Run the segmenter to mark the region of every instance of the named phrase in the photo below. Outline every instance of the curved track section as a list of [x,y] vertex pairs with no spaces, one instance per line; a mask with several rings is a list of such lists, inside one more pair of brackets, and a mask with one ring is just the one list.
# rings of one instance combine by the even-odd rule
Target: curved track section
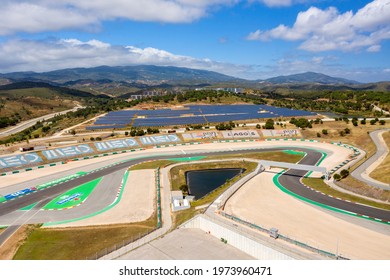
[[[367,216],[371,218],[375,218],[387,221],[390,221],[390,211],[388,211],[346,201],[323,195],[315,190],[309,189],[303,186],[300,180],[308,171],[292,170],[288,170],[279,177],[279,183],[287,189],[296,194],[300,196],[308,199],[312,201],[346,211],[358,214]],[[312,152],[309,157],[308,155],[300,161],[301,164],[314,165],[320,160],[321,154],[317,152]]]
[[383,189],[390,190],[390,184],[383,183],[374,179],[369,176],[369,171],[371,168],[371,171],[381,163],[389,152],[389,148],[386,144],[382,136],[382,132],[390,131],[390,129],[383,129],[381,130],[377,130],[370,133],[370,137],[376,146],[377,150],[376,153],[352,172],[351,175],[358,180],[366,183],[374,187]]

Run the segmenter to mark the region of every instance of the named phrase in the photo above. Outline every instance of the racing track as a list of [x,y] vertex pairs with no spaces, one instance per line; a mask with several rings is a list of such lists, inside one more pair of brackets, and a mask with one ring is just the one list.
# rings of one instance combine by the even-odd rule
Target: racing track
[[[189,152],[185,155],[181,154],[158,155],[135,159],[131,159],[88,174],[46,189],[41,190],[19,198],[0,204],[0,217],[9,214],[34,203],[44,201],[48,201],[65,192],[70,189],[97,178],[109,175],[118,172],[124,172],[129,166],[141,163],[145,161],[194,156],[198,156],[225,155],[229,154],[277,151],[285,150],[287,147],[279,147],[277,148],[261,148],[241,150],[222,151],[210,152]],[[390,211],[373,208],[358,204],[351,203],[332,198],[321,194],[305,187],[300,183],[300,178],[306,174],[306,171],[290,170],[279,177],[279,181],[284,187],[297,194],[319,203],[325,204],[336,208],[384,220],[390,220]],[[296,149],[307,153],[307,156],[302,159],[300,163],[311,165],[315,165],[321,158],[323,153],[307,148],[288,146],[288,149]]]

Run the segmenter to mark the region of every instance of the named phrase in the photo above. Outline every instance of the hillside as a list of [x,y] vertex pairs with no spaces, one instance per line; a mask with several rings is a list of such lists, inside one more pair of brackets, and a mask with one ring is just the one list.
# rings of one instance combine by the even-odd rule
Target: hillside
[[1,128],[26,120],[34,118],[55,112],[63,111],[74,107],[78,104],[82,104],[88,99],[97,97],[91,94],[73,89],[58,87],[43,83],[25,82],[0,86],[0,128]]
[[280,76],[267,79],[263,81],[268,83],[275,84],[284,84],[288,83],[295,84],[303,84],[310,83],[328,85],[355,85],[360,84],[359,82],[345,79],[341,78],[333,77],[319,73],[311,72],[307,72],[303,73],[284,76]]
[[333,77],[319,73],[309,72],[291,75],[274,77],[264,80],[245,80],[210,71],[179,67],[144,65],[138,66],[119,66],[115,67],[103,66],[91,68],[72,68],[40,73],[32,72],[20,72],[0,74],[0,85],[12,82],[31,82],[37,84],[43,83],[51,86],[66,87],[68,93],[70,88],[77,90],[76,95],[84,95],[88,93],[96,96],[107,95],[111,97],[129,96],[133,93],[148,90],[160,90],[177,91],[199,88],[236,88],[259,89],[265,92],[276,92],[282,94],[297,92],[321,91],[334,90],[382,91],[386,92],[390,91],[389,82],[372,83],[364,84],[358,82],[337,77]]
[[81,68],[65,69],[41,73],[31,72],[20,72],[4,74],[0,74],[0,77],[18,80],[47,81],[62,84],[74,81],[82,80],[99,81],[116,82],[121,81],[129,83],[136,82],[152,85],[164,83],[168,83],[172,84],[183,83],[190,84],[202,82],[209,82],[211,83],[233,81],[239,81],[240,79],[221,74],[216,72],[179,67],[144,65],[138,66],[118,66],[116,67],[102,66],[91,68]]

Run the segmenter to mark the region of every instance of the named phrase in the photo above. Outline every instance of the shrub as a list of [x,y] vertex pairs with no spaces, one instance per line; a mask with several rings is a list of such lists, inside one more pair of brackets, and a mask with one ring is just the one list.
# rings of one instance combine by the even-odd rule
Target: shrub
[[340,172],[341,178],[345,178],[349,175],[349,171],[346,169],[344,169]]
[[339,174],[335,174],[334,173],[333,178],[337,181],[341,180],[341,176]]

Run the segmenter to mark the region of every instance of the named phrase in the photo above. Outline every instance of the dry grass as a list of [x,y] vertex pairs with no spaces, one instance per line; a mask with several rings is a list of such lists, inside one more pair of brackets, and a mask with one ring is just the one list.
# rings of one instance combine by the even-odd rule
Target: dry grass
[[202,210],[196,210],[196,209],[192,207],[192,208],[176,212],[175,211],[172,215],[172,228],[170,229],[174,230],[175,229],[186,221],[190,220],[190,219],[198,214],[202,213]]
[[173,167],[170,171],[170,175],[171,187],[172,190],[179,190],[180,185],[186,184],[185,174],[187,171],[207,169],[233,168],[242,168],[246,169],[245,173],[241,174],[244,175],[250,169],[257,166],[257,164],[252,162],[238,161],[228,161],[224,162],[212,162],[198,163],[184,164]]
[[[388,122],[384,125],[378,125],[380,124],[372,125],[368,124],[364,125],[360,124],[355,128],[350,121],[348,125],[343,121],[338,121],[336,122],[324,122],[323,124],[313,125],[313,128],[304,130],[303,134],[305,138],[316,139],[322,139],[328,141],[332,141],[336,142],[340,141],[347,144],[350,144],[366,151],[366,157],[352,167],[351,166],[350,172],[357,168],[360,164],[376,152],[376,147],[368,133],[372,131],[384,128],[390,128],[390,123]],[[336,184],[347,190],[355,193],[361,195],[381,200],[386,202],[390,201],[390,192],[375,188],[368,185],[355,179],[351,175]],[[351,133],[343,137],[338,133],[346,128],[350,128]],[[322,129],[328,129],[328,135],[322,135]],[[317,138],[317,132],[321,133],[321,138]],[[383,172],[387,172],[385,168]]]
[[168,160],[156,160],[158,161],[147,162],[135,165],[129,168],[129,171],[139,170],[148,169],[155,169],[159,167],[162,168],[167,166],[170,164],[174,163],[174,161]]
[[347,190],[355,193],[361,195],[384,201],[385,202],[390,202],[390,191],[388,191],[381,189],[372,187],[366,184],[365,183],[355,179],[351,176],[346,177],[348,178],[343,179],[339,182],[337,182],[337,185]]
[[[371,173],[370,174],[371,177],[379,181],[390,184],[390,153],[389,153],[381,164]],[[390,132],[386,132],[382,135],[385,142],[389,147],[390,144]]]
[[[0,247],[0,260],[12,260],[14,256],[18,249],[23,243],[30,234],[37,226],[35,225],[23,225],[1,246]],[[0,233],[5,230],[3,228],[0,232]]]
[[[368,132],[384,128],[390,128],[390,123],[388,122],[384,125],[378,125],[380,124],[372,125],[368,124],[364,125],[359,124],[357,127],[354,127],[350,121],[348,125],[343,121],[337,121],[333,122],[325,122],[322,124],[313,124],[313,129],[306,129],[302,131],[305,138],[310,139],[316,139],[330,141],[347,143],[366,151],[368,158],[376,152],[376,147],[368,134]],[[351,133],[344,136],[340,136],[339,132],[346,128],[351,129]],[[328,135],[323,135],[321,131],[325,128],[328,132]],[[317,136],[317,131],[322,135],[319,139]]]
[[314,189],[329,195],[343,199],[352,201],[354,202],[363,204],[387,210],[390,210],[390,204],[379,203],[371,200],[356,196],[342,192],[341,192],[330,187],[321,179],[319,178],[303,178],[302,180],[304,184],[308,185],[309,186]]
[[75,260],[84,259],[92,257],[97,253],[101,252],[107,248],[111,248],[122,245],[128,241],[134,240],[154,229],[156,225],[156,215],[144,222],[127,224],[122,224],[94,227],[58,228],[54,229],[48,228],[37,228],[31,233],[16,253],[14,259],[21,260]]

